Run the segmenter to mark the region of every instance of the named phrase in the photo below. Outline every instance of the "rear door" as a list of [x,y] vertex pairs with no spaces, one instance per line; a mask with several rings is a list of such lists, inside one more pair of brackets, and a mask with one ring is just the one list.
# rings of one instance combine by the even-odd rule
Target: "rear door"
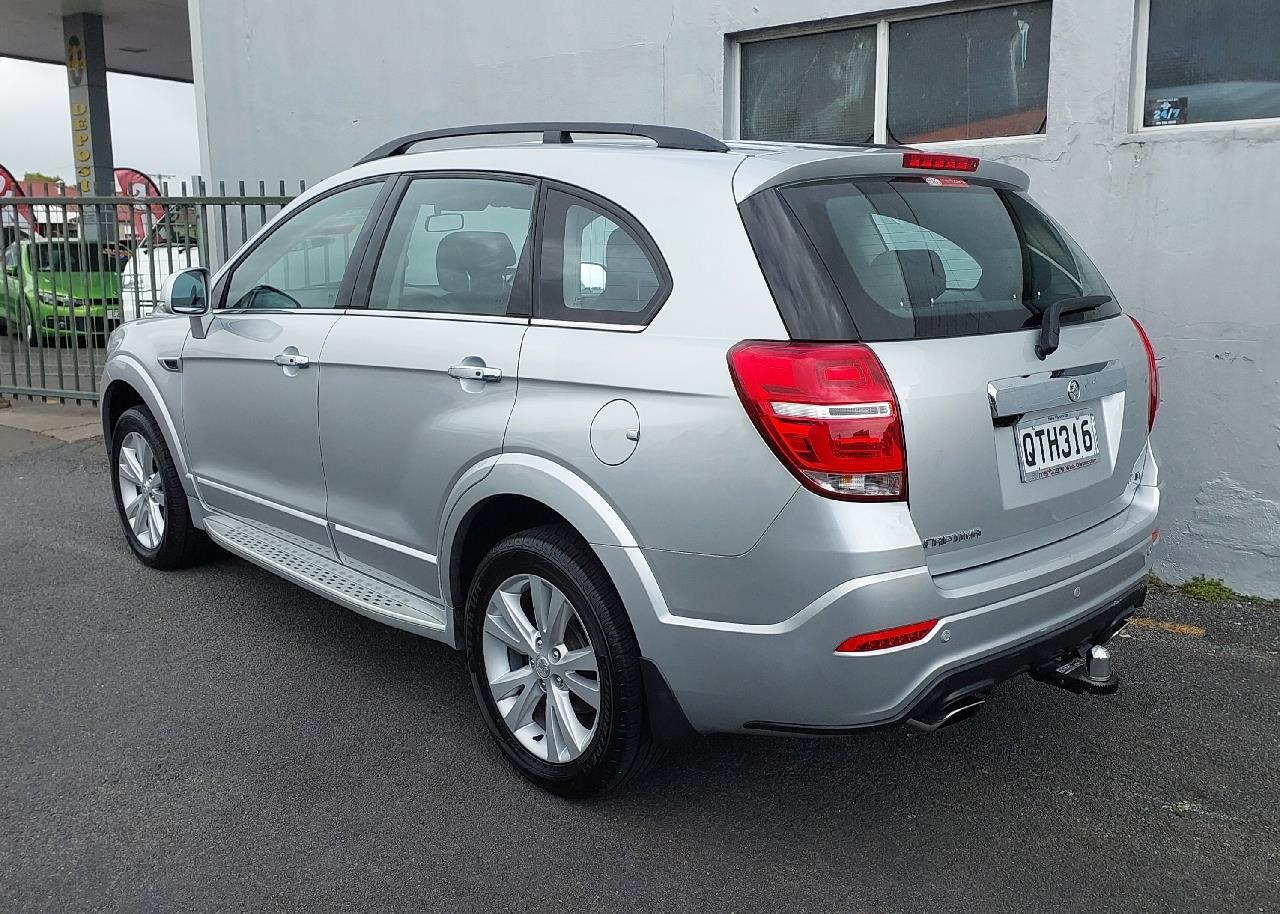
[[932,571],[944,572],[996,560],[1072,535],[1121,511],[1131,499],[1130,479],[1147,437],[1146,358],[1138,333],[1113,300],[1087,312],[1064,317],[1060,348],[1042,360],[1035,354],[1043,311],[1051,301],[1112,293],[1080,249],[1021,193],[975,180],[910,175],[821,181],[781,189],[782,196],[802,223],[849,309],[858,334],[877,354],[894,385],[901,406],[906,443],[909,505]]
[[401,178],[399,206],[386,212],[385,242],[371,244],[353,304],[368,306],[347,312],[328,337],[320,393],[320,433],[332,536],[343,562],[421,595],[439,597],[440,585],[436,558],[445,499],[463,473],[499,452],[515,399],[518,359],[529,316],[530,242],[537,183],[529,179],[457,174]]

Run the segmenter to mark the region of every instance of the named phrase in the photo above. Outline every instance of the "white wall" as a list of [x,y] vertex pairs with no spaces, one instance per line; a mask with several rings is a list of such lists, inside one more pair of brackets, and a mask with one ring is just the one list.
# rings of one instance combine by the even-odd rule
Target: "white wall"
[[[1010,162],[1031,173],[1033,193],[1091,252],[1127,310],[1143,320],[1163,361],[1164,402],[1155,428],[1167,488],[1158,571],[1174,581],[1205,572],[1246,593],[1280,597],[1280,179],[1280,125],[1230,129],[1201,127],[1135,135],[1129,130],[1135,3],[1124,0],[1054,0],[1048,135],[1027,140],[970,144],[965,151]],[[203,172],[214,179],[318,179],[340,169],[393,135],[450,124],[549,119],[647,121],[724,132],[726,33],[879,11],[889,4],[855,0],[700,0],[619,3],[584,0],[431,0],[368,0],[355,6],[338,0],[190,0],[197,88],[206,121],[202,140]],[[923,4],[899,0],[898,9]]]

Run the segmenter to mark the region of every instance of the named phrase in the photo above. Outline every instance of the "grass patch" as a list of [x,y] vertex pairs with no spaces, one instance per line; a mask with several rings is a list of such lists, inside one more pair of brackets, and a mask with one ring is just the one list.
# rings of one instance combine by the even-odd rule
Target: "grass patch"
[[1203,575],[1197,575],[1177,586],[1179,592],[1191,598],[1205,602],[1222,602],[1241,599],[1241,595],[1225,584],[1222,579],[1209,578]]

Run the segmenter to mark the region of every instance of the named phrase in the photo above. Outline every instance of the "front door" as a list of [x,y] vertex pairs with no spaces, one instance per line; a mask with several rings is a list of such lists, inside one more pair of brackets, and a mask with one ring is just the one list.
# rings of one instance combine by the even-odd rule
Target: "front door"
[[284,220],[250,250],[219,283],[213,294],[216,310],[207,318],[205,338],[188,337],[182,353],[182,413],[190,464],[200,498],[212,509],[254,522],[307,547],[333,554],[325,523],[325,489],[318,436],[317,401],[324,343],[345,307],[360,234],[382,189],[382,182],[363,182],[318,198]]
[[366,310],[359,299],[329,334],[320,389],[320,433],[333,538],[344,563],[431,599],[441,594],[437,557],[445,502],[458,479],[471,468],[499,452],[515,399],[517,363],[527,321],[530,229],[536,185],[531,181],[490,177],[422,177],[407,182],[377,263],[368,257],[358,287],[369,289]]

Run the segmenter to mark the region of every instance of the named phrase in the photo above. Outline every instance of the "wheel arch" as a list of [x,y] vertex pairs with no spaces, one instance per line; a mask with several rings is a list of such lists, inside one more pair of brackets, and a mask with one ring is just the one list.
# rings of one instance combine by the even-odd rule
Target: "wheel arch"
[[112,434],[116,420],[129,408],[139,405],[145,406],[157,422],[187,492],[192,495],[188,465],[176,424],[158,388],[131,356],[115,355],[104,372],[100,408],[105,442],[109,452],[112,445]]
[[438,557],[443,601],[448,610],[453,646],[461,648],[464,643],[466,590],[479,561],[497,541],[515,531],[554,522],[567,524],[592,549],[619,596],[639,643],[649,726],[660,743],[674,745],[687,741],[696,733],[661,670],[661,657],[650,652],[667,641],[662,620],[670,615],[655,578],[634,536],[612,504],[587,481],[560,464],[535,455],[507,453],[493,458],[463,475],[449,502]]
[[548,523],[564,523],[599,554],[599,546],[637,546],[628,528],[607,500],[583,478],[561,465],[542,457],[523,454],[503,454],[462,477],[446,511],[438,559],[441,577],[441,591],[445,605],[451,608],[454,640],[460,644],[462,620],[470,578],[483,555],[500,539],[516,531]]

